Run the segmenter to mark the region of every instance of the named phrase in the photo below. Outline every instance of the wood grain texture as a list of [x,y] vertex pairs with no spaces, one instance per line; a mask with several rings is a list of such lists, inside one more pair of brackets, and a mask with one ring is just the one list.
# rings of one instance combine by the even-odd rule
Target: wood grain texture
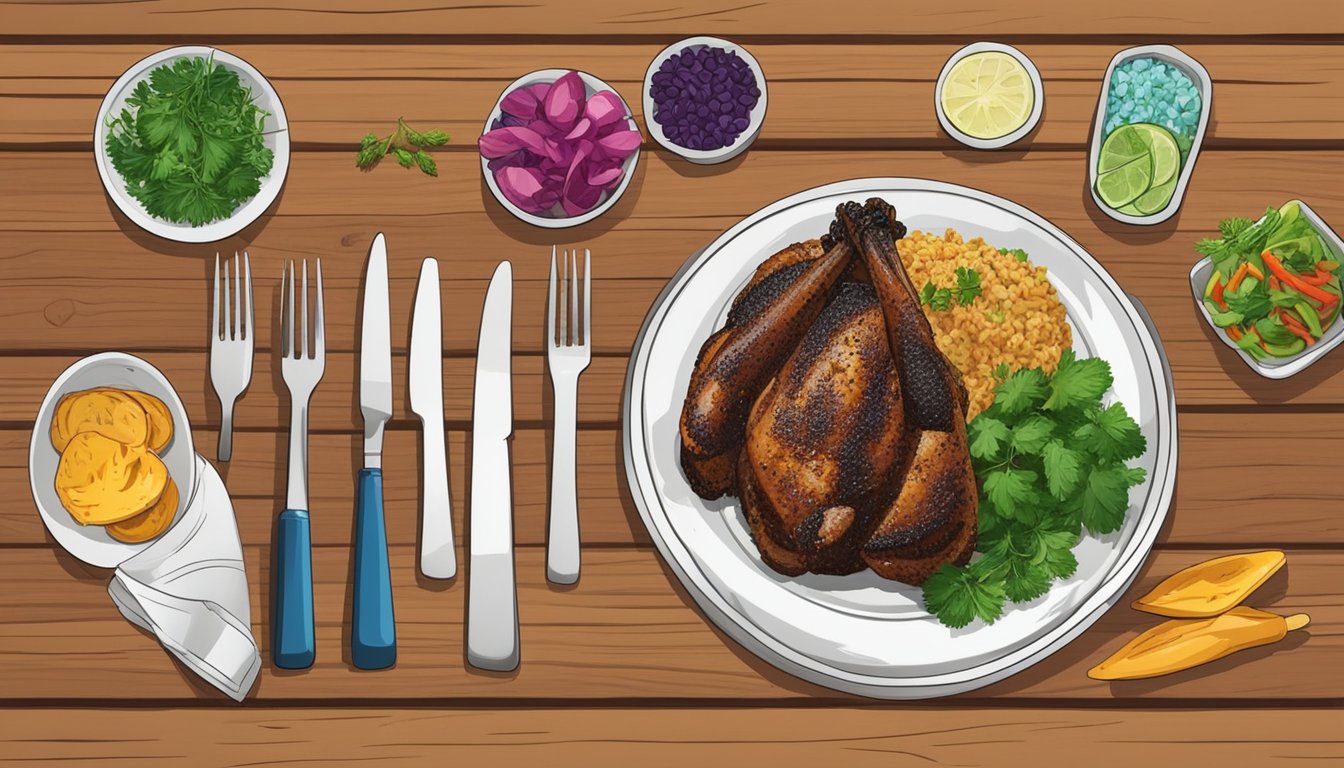
[[1132,35],[1145,38],[1251,35],[1338,35],[1344,27],[1331,0],[1301,0],[1290,13],[1229,13],[1219,0],[1198,0],[1177,4],[1155,0],[1139,0],[1120,8],[1099,8],[1090,4],[1053,0],[1026,6],[992,6],[962,1],[896,7],[882,0],[858,0],[839,13],[826,13],[807,0],[777,0],[770,2],[691,0],[675,4],[641,2],[615,6],[595,0],[500,3],[443,4],[419,0],[384,9],[354,0],[254,0],[223,2],[216,0],[117,0],[80,4],[73,14],[66,3],[48,4],[30,0],[4,4],[11,21],[7,35],[67,37],[72,35],[181,36],[198,38],[223,35],[346,36],[499,36],[502,40],[535,35],[578,37],[636,36],[672,40],[685,35],[724,34],[743,36],[836,35],[860,38],[942,36]]
[[[239,42],[225,48],[253,64],[271,81],[286,107],[292,140],[307,148],[347,148],[367,131],[391,132],[390,120],[402,114],[415,125],[444,128],[459,146],[472,146],[489,111],[507,84],[528,71],[565,66],[592,72],[618,90],[642,124],[642,83],[646,68],[663,43],[596,45],[324,45]],[[759,141],[761,147],[828,144],[954,148],[961,146],[940,129],[934,109],[934,85],[942,64],[968,40],[866,45],[761,43],[750,46],[768,80],[769,110]],[[1344,145],[1336,125],[1344,112],[1344,63],[1335,46],[1182,44],[1182,49],[1201,62],[1215,79],[1215,106],[1205,146],[1210,148],[1299,143]],[[19,149],[54,144],[88,147],[100,102],[119,74],[156,47],[144,44],[124,45],[20,45],[0,47],[0,145]],[[1020,45],[1043,75],[1047,117],[1023,146],[1086,147],[1106,66],[1122,45],[1110,41],[1091,44],[1032,42]],[[1267,58],[1294,62],[1295,74],[1263,66]],[[1265,92],[1273,91],[1274,110],[1265,109]]]
[[[1339,483],[1336,445],[1344,429],[1344,414],[1186,414],[1180,415],[1180,458],[1176,497],[1158,546],[1219,545],[1257,547],[1289,545],[1344,545],[1344,487]],[[618,430],[592,429],[578,432],[578,484],[582,541],[596,546],[646,545],[651,542],[628,490]],[[287,444],[284,433],[247,431],[235,435],[234,460],[220,468],[233,497],[242,541],[253,545],[268,542],[285,490]],[[352,531],[355,468],[362,463],[362,438],[359,432],[310,436],[309,469],[313,541],[321,546],[349,546]],[[511,443],[516,542],[538,547],[546,543],[551,437],[541,429],[517,429]],[[384,495],[389,542],[410,545],[418,543],[419,497],[419,432],[400,427],[387,433],[384,461]],[[0,508],[0,544],[34,545],[49,540],[29,496],[27,465],[28,433],[22,430],[0,430],[0,497],[17,500]],[[454,430],[447,437],[455,531],[464,531],[467,505],[470,433]],[[198,452],[213,457],[218,434],[204,428],[193,435]],[[1229,421],[1237,424],[1236,444],[1273,448],[1230,450]]]
[[[389,548],[399,643],[396,667],[376,673],[356,671],[347,662],[351,557],[346,548],[316,548],[313,553],[317,662],[307,672],[276,671],[269,666],[269,549],[247,546],[244,553],[252,595],[252,626],[266,662],[251,696],[257,701],[294,702],[330,699],[352,704],[413,699],[448,704],[455,698],[635,698],[768,699],[806,697],[845,698],[841,694],[798,681],[757,660],[707,623],[652,549],[586,550],[583,577],[574,589],[554,589],[545,582],[543,549],[522,548],[516,554],[522,662],[516,674],[468,672],[463,657],[464,575],[449,586],[417,583],[413,547]],[[1250,604],[1282,613],[1308,612],[1313,624],[1284,641],[1164,678],[1112,684],[1089,680],[1085,672],[1155,620],[1128,608],[1128,603],[1175,570],[1224,552],[1170,550],[1154,553],[1126,597],[1085,633],[1042,663],[962,699],[1143,699],[1161,707],[1162,700],[1339,700],[1338,678],[1322,672],[1344,666],[1344,598],[1337,587],[1344,551],[1289,550],[1285,568],[1255,594]],[[106,572],[86,568],[62,552],[43,548],[0,549],[0,581],[24,586],[0,593],[0,654],[1,699],[17,701],[95,699],[109,705],[139,699],[162,701],[223,698],[171,660],[155,641],[122,619],[105,592]]]
[[[540,354],[549,246],[557,235],[515,222],[483,191],[474,155],[443,154],[443,179],[430,179],[391,168],[361,176],[342,154],[297,153],[285,192],[275,212],[243,237],[206,247],[171,244],[143,234],[110,209],[88,156],[73,153],[0,153],[0,315],[6,323],[6,353],[28,350],[204,350],[209,282],[214,250],[251,247],[256,285],[260,351],[270,350],[280,267],[285,257],[323,257],[328,313],[328,349],[352,350],[363,266],[371,236],[381,229],[389,237],[394,347],[404,351],[420,257],[436,254],[443,262],[444,346],[452,355],[468,355],[475,349],[485,285],[498,259],[510,258],[515,266],[514,349],[518,352]],[[1202,321],[1191,299],[1187,277],[1195,240],[1212,234],[1220,217],[1254,212],[1296,196],[1304,196],[1327,221],[1344,221],[1344,192],[1335,181],[1344,164],[1344,152],[1208,152],[1200,160],[1181,214],[1163,225],[1138,229],[1113,222],[1096,209],[1085,188],[1085,161],[1082,152],[1028,152],[1008,164],[968,152],[753,152],[731,169],[698,171],[650,152],[628,194],[605,219],[559,236],[594,249],[594,348],[602,355],[628,354],[642,320],[666,281],[688,257],[738,220],[785,193],[857,175],[894,174],[944,179],[1023,201],[1071,234],[1152,311],[1174,370],[1181,404],[1344,404],[1344,357],[1332,356],[1290,381],[1271,382],[1254,374]],[[24,182],[38,173],[46,180],[34,188]]]
[[[1226,745],[1244,765],[1277,765],[1289,760],[1344,761],[1344,743],[1336,731],[1339,709],[1319,708],[1200,711],[1028,708],[937,708],[917,704],[905,706],[847,706],[788,709],[692,708],[641,709],[564,707],[559,709],[439,710],[400,708],[290,708],[145,711],[141,709],[50,709],[5,711],[0,719],[0,752],[17,761],[98,760],[101,766],[137,768],[152,760],[182,761],[204,768],[283,762],[343,762],[355,756],[387,766],[428,762],[498,766],[533,757],[550,768],[632,764],[654,768],[733,763],[897,768],[927,764],[995,768],[1051,764],[1045,755],[1088,754],[1087,764],[1096,768],[1131,768],[1158,754],[1170,765],[1200,764],[1211,756],[1212,745]],[[70,723],[79,723],[75,738]]]

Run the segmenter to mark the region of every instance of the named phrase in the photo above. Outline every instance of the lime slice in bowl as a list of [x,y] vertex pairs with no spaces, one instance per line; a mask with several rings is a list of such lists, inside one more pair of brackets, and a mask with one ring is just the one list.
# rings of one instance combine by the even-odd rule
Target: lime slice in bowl
[[1180,167],[1180,151],[1175,136],[1165,127],[1147,123],[1132,125],[1139,134],[1141,139],[1147,146],[1153,158],[1152,184],[1156,187],[1165,184],[1176,177]]
[[1103,174],[1133,162],[1151,153],[1145,132],[1132,125],[1124,125],[1117,128],[1107,136],[1100,151],[1097,172]]
[[956,128],[966,135],[980,139],[991,139],[1006,135],[1020,128],[1031,114],[1035,99],[1034,86],[1026,68],[1012,56],[998,51],[986,51],[968,55],[955,63],[943,82],[939,96],[943,113]]
[[1134,200],[1131,205],[1137,212],[1133,215],[1147,216],[1162,211],[1171,202],[1177,183],[1177,176],[1173,175],[1167,182],[1154,186]]
[[1151,156],[1145,154],[1122,165],[1102,173],[1097,177],[1096,188],[1102,201],[1113,209],[1118,209],[1136,200],[1150,189],[1152,178],[1152,165]]

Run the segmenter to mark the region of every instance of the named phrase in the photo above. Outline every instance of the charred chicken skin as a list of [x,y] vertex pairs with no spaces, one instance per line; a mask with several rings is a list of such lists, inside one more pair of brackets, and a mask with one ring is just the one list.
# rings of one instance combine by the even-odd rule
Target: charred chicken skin
[[842,205],[827,237],[787,247],[764,262],[735,300],[726,326],[703,344],[692,376],[681,419],[682,465],[695,492],[708,499],[736,494],[763,560],[782,574],[847,574],[869,567],[884,577],[919,585],[943,563],[966,562],[975,546],[977,492],[966,444],[965,417],[966,397],[957,372],[940,352],[895,248],[905,230],[884,201]]

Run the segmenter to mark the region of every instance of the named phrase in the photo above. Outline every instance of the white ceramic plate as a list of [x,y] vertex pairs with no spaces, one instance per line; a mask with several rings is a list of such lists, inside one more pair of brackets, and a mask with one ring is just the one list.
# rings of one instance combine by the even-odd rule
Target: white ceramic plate
[[[616,188],[602,197],[597,205],[588,211],[577,216],[540,216],[519,208],[504,195],[488,166],[488,159],[480,157],[482,175],[488,187],[497,201],[514,216],[527,223],[538,227],[556,229],[572,227],[591,221],[609,210],[626,191],[634,174],[642,149],[637,149],[623,163],[623,175]],[[508,85],[501,93],[485,122],[481,134],[488,132],[495,120],[501,117],[503,98],[518,88],[539,83],[552,83],[572,70],[564,69],[549,69],[536,71],[523,76]],[[588,97],[602,90],[608,90],[615,94],[623,105],[628,122],[632,129],[639,131],[628,104],[616,89],[600,79],[586,72],[576,70],[584,84]]]
[[112,539],[102,526],[81,525],[64,509],[54,487],[55,474],[60,457],[50,441],[50,425],[57,403],[68,393],[100,387],[142,391],[158,398],[166,404],[173,420],[173,438],[160,456],[179,489],[179,505],[174,514],[174,526],[191,501],[196,489],[196,470],[190,427],[184,406],[169,382],[156,368],[140,358],[118,352],[108,352],[87,357],[73,363],[53,383],[39,409],[31,438],[29,467],[31,491],[40,515],[52,537],[73,556],[91,565],[107,568],[114,567],[151,545],[156,539],[139,543],[125,543]]
[[[748,217],[691,258],[667,286],[648,315],[633,350],[625,388],[623,448],[630,488],[645,524],[666,562],[711,620],[742,645],[776,667],[810,681],[847,692],[890,699],[922,698],[967,692],[1004,678],[1049,656],[1089,626],[1118,599],[1137,574],[1165,518],[1174,490],[1176,459],[1175,402],[1165,356],[1147,315],[1077,243],[1040,216],[1017,204],[974,189],[922,179],[880,178],[839,182],[788,197]],[[678,420],[694,360],[702,342],[722,325],[728,305],[761,261],[787,244],[825,233],[837,203],[874,196],[888,200],[908,227],[941,234],[948,226],[1001,247],[1025,248],[1034,263],[1045,266],[1067,310],[1077,354],[1109,360],[1116,382],[1107,397],[1120,400],[1140,424],[1149,449],[1136,463],[1147,469],[1147,481],[1131,490],[1131,507],[1122,530],[1102,538],[1085,537],[1075,549],[1079,571],[1030,604],[1010,606],[996,623],[951,630],[924,612],[920,590],[863,573],[846,576],[782,577],[761,562],[733,498],[706,503],[690,489],[679,464]]]
[[[235,235],[257,220],[276,200],[283,186],[288,170],[290,144],[286,114],[276,91],[261,73],[245,61],[227,52],[206,46],[183,46],[157,52],[134,64],[111,87],[101,104],[94,127],[94,153],[99,174],[110,198],[126,216],[143,229],[157,236],[178,242],[203,243],[218,241]],[[228,218],[201,226],[171,222],[151,216],[140,202],[127,193],[124,179],[115,169],[106,154],[107,117],[120,113],[138,82],[161,65],[182,58],[212,57],[216,62],[237,73],[243,85],[251,89],[258,106],[271,113],[264,122],[264,143],[274,154],[273,166],[268,176],[263,179],[259,194],[240,205]]]

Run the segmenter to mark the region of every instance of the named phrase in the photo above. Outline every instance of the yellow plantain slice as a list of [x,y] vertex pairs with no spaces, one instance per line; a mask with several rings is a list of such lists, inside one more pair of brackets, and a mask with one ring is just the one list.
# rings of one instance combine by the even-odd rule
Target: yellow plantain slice
[[1170,620],[1148,630],[1088,672],[1088,677],[1099,680],[1116,680],[1139,679],[1165,675],[1213,661],[1238,651],[1279,641],[1290,631],[1307,626],[1310,618],[1305,614],[1296,614],[1287,618],[1241,605],[1213,618],[1192,620]]
[[1217,558],[1183,569],[1157,585],[1153,590],[1132,604],[1134,609],[1159,615],[1180,618],[1204,618],[1218,615],[1238,605],[1282,567],[1286,558],[1282,551],[1271,550],[1258,552],[1232,555]]
[[169,478],[167,468],[160,459],[143,446],[127,446],[93,432],[85,432],[72,437],[59,462],[55,478],[55,489],[65,509],[81,524],[106,525],[131,518],[150,508],[161,496]]
[[72,438],[81,433],[92,432],[128,446],[144,446],[148,432],[148,420],[144,407],[126,393],[114,389],[100,388],[71,393],[60,399],[51,424],[51,441],[58,452],[63,452]]
[[171,415],[166,405],[161,400],[154,396],[140,391],[127,390],[123,393],[135,400],[144,410],[147,416],[148,430],[146,443],[151,451],[161,454],[163,450],[171,440],[173,435],[173,424]]
[[128,543],[139,543],[155,538],[168,530],[175,516],[179,502],[179,494],[175,483],[169,479],[162,494],[156,503],[147,510],[124,521],[108,524],[106,528],[107,533],[115,539]]

